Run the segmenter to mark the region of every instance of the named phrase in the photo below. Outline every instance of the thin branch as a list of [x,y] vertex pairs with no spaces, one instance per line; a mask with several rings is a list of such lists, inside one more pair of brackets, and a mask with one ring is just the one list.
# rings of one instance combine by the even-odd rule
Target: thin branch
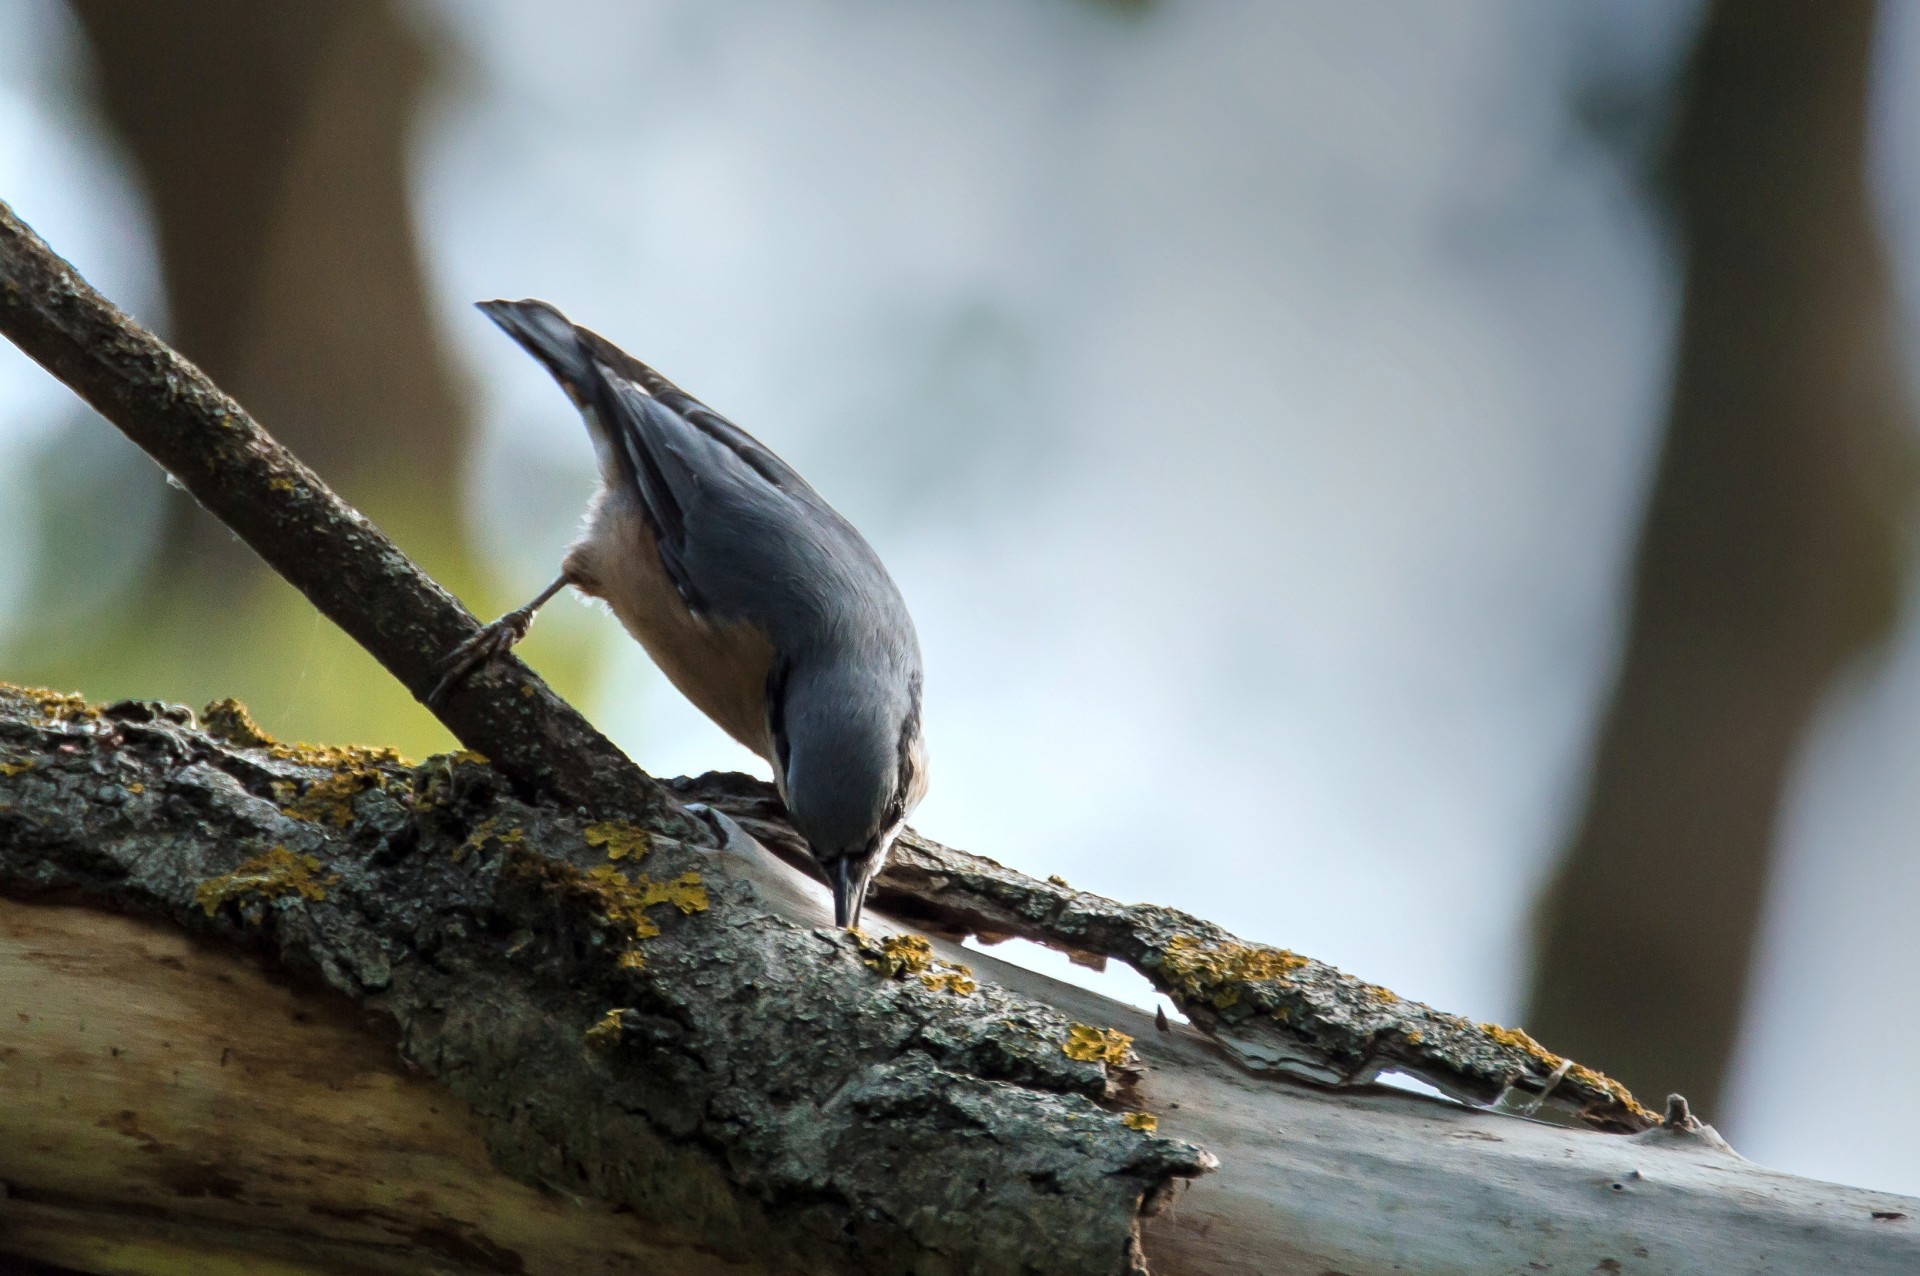
[[[433,688],[447,654],[479,628],[474,618],[384,535],[279,444],[199,369],[101,296],[5,205],[0,202],[0,331],[100,412],[420,699]],[[638,817],[675,819],[672,801],[597,730],[519,661],[508,658],[475,673],[433,710],[455,736],[527,790]]]

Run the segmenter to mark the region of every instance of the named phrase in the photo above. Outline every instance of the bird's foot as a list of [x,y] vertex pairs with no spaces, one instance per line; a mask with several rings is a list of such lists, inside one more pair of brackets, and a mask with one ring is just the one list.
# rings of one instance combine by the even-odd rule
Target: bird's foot
[[438,705],[447,693],[483,663],[504,655],[526,637],[536,610],[536,606],[530,605],[508,613],[485,626],[458,647],[448,659],[445,673],[424,701],[430,706]]

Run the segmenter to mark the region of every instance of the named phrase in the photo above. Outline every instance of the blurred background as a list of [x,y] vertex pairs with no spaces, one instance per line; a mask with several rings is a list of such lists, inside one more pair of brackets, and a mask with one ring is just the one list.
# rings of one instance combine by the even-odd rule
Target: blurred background
[[[903,586],[925,645],[934,787],[915,824],[932,836],[1106,894],[1173,904],[1474,1018],[1516,1023],[1655,1101],[1680,1089],[1752,1159],[1806,1174],[1920,1194],[1920,1095],[1898,1081],[1920,1049],[1920,625],[1914,617],[1914,308],[1920,304],[1920,7],[1862,0],[1464,0],[1414,5],[1146,0],[802,0],[332,0],[9,0],[0,7],[0,195],[106,292],[173,341],[484,617],[518,604],[549,579],[593,481],[589,443],[565,399],[469,302],[541,295],[646,359],[782,452],[869,535]],[[0,345],[0,677],[107,697],[242,698],[276,735],[434,752],[452,741],[374,665],[47,375]],[[760,767],[682,702],[608,616],[571,600],[547,609],[522,654],[655,773]],[[1868,1086],[1851,1118],[1830,1099]]]

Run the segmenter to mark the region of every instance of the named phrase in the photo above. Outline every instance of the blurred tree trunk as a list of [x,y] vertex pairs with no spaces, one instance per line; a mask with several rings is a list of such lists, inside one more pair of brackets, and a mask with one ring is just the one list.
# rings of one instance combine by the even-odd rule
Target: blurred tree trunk
[[1711,7],[1680,88],[1679,114],[1664,173],[1684,254],[1684,304],[1668,429],[1638,551],[1625,662],[1600,735],[1587,805],[1571,849],[1543,900],[1528,1027],[1645,1092],[1682,1091],[1710,1114],[1717,1108],[1742,1006],[1783,788],[1815,712],[1838,675],[1885,636],[1895,609],[1907,405],[1894,347],[1889,281],[1870,212],[1865,141],[1874,16],[1872,0],[1720,0]]
[[[430,66],[426,48],[388,0],[283,5],[244,0],[70,0],[93,52],[100,109],[135,167],[152,212],[171,314],[171,339],[442,579],[463,592],[475,586],[461,529],[459,496],[469,433],[463,406],[435,331],[410,207],[407,165],[418,99]],[[222,686],[244,686],[274,726],[291,734],[392,739],[408,748],[444,747],[448,737],[339,633],[316,630],[308,608],[182,491],[167,490],[158,543],[140,577],[142,604],[111,609],[119,619],[30,634],[11,666],[28,677],[108,695],[140,686],[191,699]],[[41,589],[56,610],[78,569],[59,562],[56,538]],[[48,509],[54,528],[102,511]],[[98,507],[101,487],[81,480],[76,502]],[[71,467],[73,454],[58,450],[52,464]]]
[[[262,5],[250,0],[71,0],[96,56],[102,105],[139,171],[155,219],[171,311],[173,343],[216,377],[323,475],[365,488],[398,509],[373,514],[388,525],[450,515],[467,430],[433,327],[408,197],[406,162],[415,104],[427,67],[425,51],[386,0],[341,0],[309,5]],[[168,519],[166,574],[196,574],[195,587],[228,587],[266,573],[256,559],[178,492]],[[381,474],[405,475],[406,502],[381,489]],[[193,554],[213,555],[212,571],[192,566]]]

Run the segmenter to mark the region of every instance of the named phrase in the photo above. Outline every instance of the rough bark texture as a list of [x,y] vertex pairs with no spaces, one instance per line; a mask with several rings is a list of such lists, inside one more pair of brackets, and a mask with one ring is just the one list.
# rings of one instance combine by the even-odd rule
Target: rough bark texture
[[[1388,1071],[1415,1077],[1466,1103],[1498,1106],[1618,1132],[1645,1131],[1659,1120],[1616,1081],[1543,1048],[1525,1032],[1441,1012],[1297,953],[1241,940],[1210,922],[1154,904],[1123,904],[1073,888],[1060,878],[1039,881],[973,854],[950,848],[907,830],[875,885],[872,900],[879,911],[951,940],[1021,938],[1056,948],[1092,966],[1119,959],[1144,975],[1243,1067],[1333,1087],[1364,1086]],[[820,871],[786,821],[772,785],[731,772],[668,782],[679,796],[723,810],[792,865],[817,877]]]
[[488,766],[451,756],[411,768],[372,753],[273,747],[230,710],[209,715],[224,738],[186,727],[191,714],[136,701],[95,712],[69,698],[0,692],[0,891],[17,898],[84,899],[265,953],[391,1022],[402,1056],[443,1082],[478,1115],[497,1165],[518,1180],[617,1204],[725,1258],[795,1272],[1124,1272],[1139,1210],[1174,1177],[1202,1171],[1205,1153],[1125,1124],[1112,1064],[1068,1052],[1074,1025],[1056,1010],[841,932],[797,924],[773,912],[724,855],[632,823],[600,821],[518,801]]
[[[0,1248],[101,1272],[946,1272],[1152,1271],[1294,1276],[1512,1271],[1903,1274],[1920,1265],[1920,1202],[1793,1179],[1745,1164],[1708,1130],[1681,1118],[1631,1137],[1521,1119],[1363,1085],[1327,1090],[1245,1067],[1246,1050],[981,956],[891,933],[856,940],[828,927],[827,896],[744,836],[710,852],[640,828],[521,803],[491,770],[457,755],[410,766],[364,752],[267,745],[229,704],[203,715],[139,701],[94,709],[69,696],[0,692],[0,1151]],[[985,860],[944,852],[1014,895],[1021,879]],[[1087,914],[1123,918],[1136,910],[1070,892]],[[1196,1144],[1221,1153],[1219,1172],[1163,1190],[1209,1163]],[[1136,1209],[1158,1203],[1135,1253]]]
[[1638,552],[1627,650],[1598,744],[1586,810],[1568,856],[1543,900],[1528,1023],[1638,1089],[1679,1089],[1715,1112],[1739,1021],[1783,789],[1817,707],[1837,676],[1883,637],[1896,608],[1910,416],[1893,344],[1888,276],[1871,217],[1866,171],[1866,122],[1875,0],[1722,0],[1711,7],[1684,84],[1667,176],[1685,256],[1685,294],[1667,434]]

